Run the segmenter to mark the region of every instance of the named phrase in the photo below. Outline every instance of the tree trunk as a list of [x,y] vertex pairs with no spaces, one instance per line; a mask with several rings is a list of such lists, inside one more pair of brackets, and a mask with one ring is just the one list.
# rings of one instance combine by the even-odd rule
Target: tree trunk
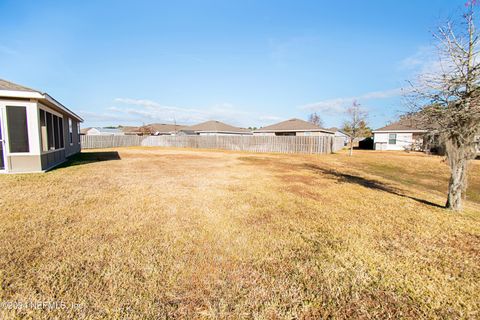
[[349,155],[352,156],[353,154],[353,143],[354,139],[351,138],[350,141],[350,146]]
[[455,211],[462,211],[462,203],[464,195],[464,191],[466,190],[467,178],[467,170],[468,160],[464,159],[460,159],[462,160],[450,161],[451,171],[451,175],[449,183],[448,192],[448,197],[446,205],[446,208]]

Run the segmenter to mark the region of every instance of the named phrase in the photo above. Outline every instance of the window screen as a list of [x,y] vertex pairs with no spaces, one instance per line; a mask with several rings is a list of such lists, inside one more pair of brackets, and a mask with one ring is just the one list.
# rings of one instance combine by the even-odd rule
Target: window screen
[[53,123],[54,135],[55,145],[54,143],[55,148],[53,149],[59,149],[60,147],[59,130],[58,121],[58,117],[55,115],[53,115]]
[[[41,110],[40,113],[40,121],[42,136],[42,151],[50,151],[59,149],[64,148],[64,119],[47,111]],[[45,127],[43,121],[45,121]]]
[[48,143],[47,126],[46,113],[44,110],[40,110],[40,125],[41,135],[42,151],[48,151]]
[[46,113],[47,128],[48,144],[48,150],[53,150],[54,148],[54,144],[53,127],[52,118],[52,114],[51,114],[47,112]]
[[72,144],[73,144],[73,132],[72,123],[72,119],[69,118],[68,120],[69,130],[69,143]]
[[60,148],[64,148],[64,133],[63,118],[59,117],[59,123],[60,143]]
[[28,133],[27,120],[26,107],[18,106],[7,106],[6,112],[7,116],[8,137],[9,145],[10,152],[29,152],[29,144]]
[[389,134],[389,144],[396,144],[397,136],[397,134]]

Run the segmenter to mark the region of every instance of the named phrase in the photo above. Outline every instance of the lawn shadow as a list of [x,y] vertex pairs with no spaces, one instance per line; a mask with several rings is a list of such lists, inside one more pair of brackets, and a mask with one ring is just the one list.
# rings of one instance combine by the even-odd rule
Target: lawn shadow
[[115,151],[110,151],[108,152],[88,152],[84,153],[82,152],[69,157],[67,161],[57,168],[62,168],[88,164],[97,162],[117,160],[121,160],[120,155]]
[[439,208],[445,208],[444,206],[422,199],[411,196],[406,195],[401,192],[397,189],[393,187],[387,185],[379,181],[365,178],[360,176],[349,174],[339,172],[334,170],[322,168],[316,165],[310,164],[305,164],[305,167],[310,170],[330,177],[338,181],[338,182],[356,184],[371,189],[378,190],[392,194],[402,197],[411,199],[423,204]]

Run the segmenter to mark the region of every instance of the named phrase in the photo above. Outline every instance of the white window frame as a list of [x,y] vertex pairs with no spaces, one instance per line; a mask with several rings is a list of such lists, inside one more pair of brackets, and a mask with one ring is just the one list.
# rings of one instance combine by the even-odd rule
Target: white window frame
[[[5,100],[0,102],[0,111],[2,114],[3,123],[3,127],[4,131],[2,131],[3,135],[3,139],[5,140],[4,147],[4,156],[6,160],[8,156],[21,156],[38,155],[37,145],[35,145],[36,137],[31,134],[35,132],[36,128],[35,121],[32,121],[33,109],[31,109],[34,105],[36,109],[37,102],[27,101],[9,101]],[[8,141],[8,121],[6,115],[6,108],[10,106],[26,107],[27,125],[27,129],[29,140],[29,152],[11,152]],[[39,122],[39,116],[36,110],[34,112]]]
[[5,128],[4,122],[6,122],[2,119],[4,119],[3,109],[4,108],[0,107],[0,129],[2,133],[2,137],[3,141],[0,141],[1,144],[3,144],[2,148],[3,150],[2,155],[3,159],[4,167],[3,169],[0,169],[0,173],[3,173],[8,172],[7,154],[5,136],[5,132],[4,128]]
[[69,142],[70,146],[73,146],[73,122],[71,118],[68,118],[69,134]]
[[77,142],[80,146],[81,144],[81,136],[80,132],[81,134],[80,122],[76,122],[77,130]]
[[[397,145],[397,142],[398,138],[397,133],[389,133],[388,136],[388,144],[391,145]],[[393,139],[390,138],[391,135],[395,135],[395,138]],[[390,140],[395,140],[395,143],[390,143]]]

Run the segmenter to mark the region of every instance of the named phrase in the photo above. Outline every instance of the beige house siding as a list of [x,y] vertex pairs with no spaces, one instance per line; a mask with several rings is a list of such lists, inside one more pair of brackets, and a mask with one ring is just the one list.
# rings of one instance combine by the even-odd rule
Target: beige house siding
[[42,164],[38,155],[14,155],[12,156],[7,156],[7,162],[6,164],[9,168],[9,173],[18,173],[37,172],[42,171]]

